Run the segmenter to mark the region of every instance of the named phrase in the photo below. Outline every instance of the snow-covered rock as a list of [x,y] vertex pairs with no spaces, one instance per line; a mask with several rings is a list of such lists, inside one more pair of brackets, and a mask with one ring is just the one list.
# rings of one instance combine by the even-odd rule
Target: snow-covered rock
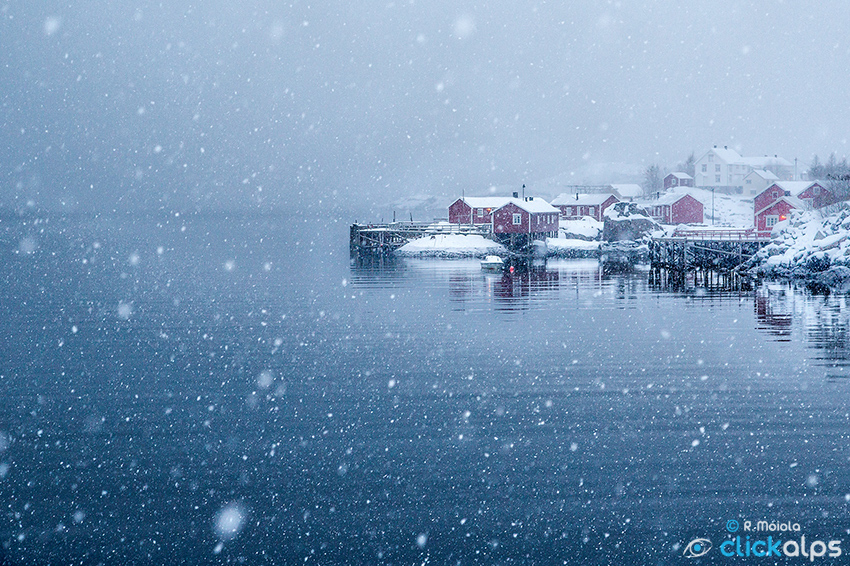
[[580,239],[556,238],[547,238],[548,256],[553,257],[578,258],[597,257],[599,250],[600,242]]
[[637,241],[659,229],[660,225],[651,218],[645,210],[635,203],[621,202],[612,205],[605,210],[604,217],[603,240],[608,242],[627,240]]
[[844,204],[838,211],[827,216],[823,216],[821,211],[793,211],[789,219],[775,225],[771,235],[773,241],[758,252],[746,265],[750,273],[754,275],[773,277],[785,277],[811,280],[831,285],[850,276],[850,206]]

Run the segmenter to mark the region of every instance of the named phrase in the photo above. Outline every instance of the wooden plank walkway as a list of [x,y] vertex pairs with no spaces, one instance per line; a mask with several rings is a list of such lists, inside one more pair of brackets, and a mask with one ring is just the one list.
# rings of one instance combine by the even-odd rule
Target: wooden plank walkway
[[686,271],[696,269],[710,269],[724,271],[730,271],[739,267],[752,257],[762,247],[770,243],[770,238],[760,234],[753,229],[689,229],[683,230],[677,229],[670,235],[653,239],[650,248],[650,261],[653,266],[673,270]]
[[766,242],[770,241],[769,236],[760,235],[758,232],[752,229],[688,229],[684,230],[678,229],[674,231],[671,235],[659,238],[655,238],[656,241],[674,241],[678,242],[687,241],[720,242]]

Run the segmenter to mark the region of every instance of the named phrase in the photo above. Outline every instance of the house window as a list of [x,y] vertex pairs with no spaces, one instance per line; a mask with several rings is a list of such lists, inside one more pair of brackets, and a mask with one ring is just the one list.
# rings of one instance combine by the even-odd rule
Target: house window
[[589,214],[590,216],[594,216],[595,214],[595,207],[589,207]]
[[752,184],[752,180],[750,179],[746,179],[745,182],[745,184]]
[[512,217],[512,221],[513,225],[521,225],[522,223],[522,215],[518,213],[514,213]]
[[484,209],[482,208],[478,208],[477,211],[477,216],[479,217],[483,217],[484,215]]
[[716,175],[715,177],[715,181],[716,183],[720,183],[721,181],[721,177],[720,175]]
[[704,173],[708,172],[707,171],[707,166],[706,164],[702,164],[701,167],[701,171]]
[[715,167],[715,172],[719,172],[721,171],[721,167],[720,164],[716,164]]
[[769,215],[767,216],[766,217],[766,228],[770,228],[776,225],[779,219],[778,215]]
[[820,187],[819,186],[815,186],[814,188],[813,186],[813,194],[816,196],[820,195],[821,193]]
[[573,212],[573,208],[571,207],[566,207],[566,215],[568,216],[572,216]]

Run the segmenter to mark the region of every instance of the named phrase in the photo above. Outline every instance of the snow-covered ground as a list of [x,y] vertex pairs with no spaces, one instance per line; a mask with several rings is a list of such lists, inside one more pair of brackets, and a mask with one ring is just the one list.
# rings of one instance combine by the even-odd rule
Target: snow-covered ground
[[786,277],[811,280],[830,285],[850,280],[850,206],[845,205],[828,216],[820,211],[806,211],[793,213],[789,219],[778,224],[772,232],[773,242],[760,250],[748,265],[752,274],[761,276]]
[[559,236],[569,239],[592,240],[597,240],[601,235],[603,228],[603,223],[598,221],[593,218],[587,216],[576,220],[569,220],[561,219],[559,222],[560,231]]
[[426,236],[409,242],[397,250],[396,254],[405,257],[483,257],[487,255],[503,255],[507,253],[506,248],[500,244],[479,235],[449,234],[439,234],[431,236]]
[[[752,227],[754,221],[753,200],[740,195],[727,195],[716,192],[712,195],[711,190],[689,187],[677,187],[663,194],[689,194],[702,203],[704,208],[704,224],[710,226],[744,228]],[[653,198],[638,202],[643,206],[651,206]]]
[[577,239],[555,238],[547,238],[546,242],[549,256],[560,257],[596,257],[600,245],[600,241],[592,241]]

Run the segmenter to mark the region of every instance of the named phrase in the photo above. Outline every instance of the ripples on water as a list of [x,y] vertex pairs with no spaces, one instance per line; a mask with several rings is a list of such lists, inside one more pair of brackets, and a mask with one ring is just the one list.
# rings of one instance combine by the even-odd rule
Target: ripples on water
[[680,563],[686,542],[702,535],[720,542],[727,519],[795,520],[811,538],[842,538],[850,496],[847,391],[848,311],[844,296],[773,283],[747,287],[693,277],[677,282],[641,267],[623,270],[585,260],[555,261],[512,275],[482,273],[476,260],[348,260],[344,224],[316,234],[297,221],[270,217],[160,217],[3,221],[0,319],[6,344],[0,355],[0,494],[5,506],[0,523],[1,554],[8,563],[311,563]]

